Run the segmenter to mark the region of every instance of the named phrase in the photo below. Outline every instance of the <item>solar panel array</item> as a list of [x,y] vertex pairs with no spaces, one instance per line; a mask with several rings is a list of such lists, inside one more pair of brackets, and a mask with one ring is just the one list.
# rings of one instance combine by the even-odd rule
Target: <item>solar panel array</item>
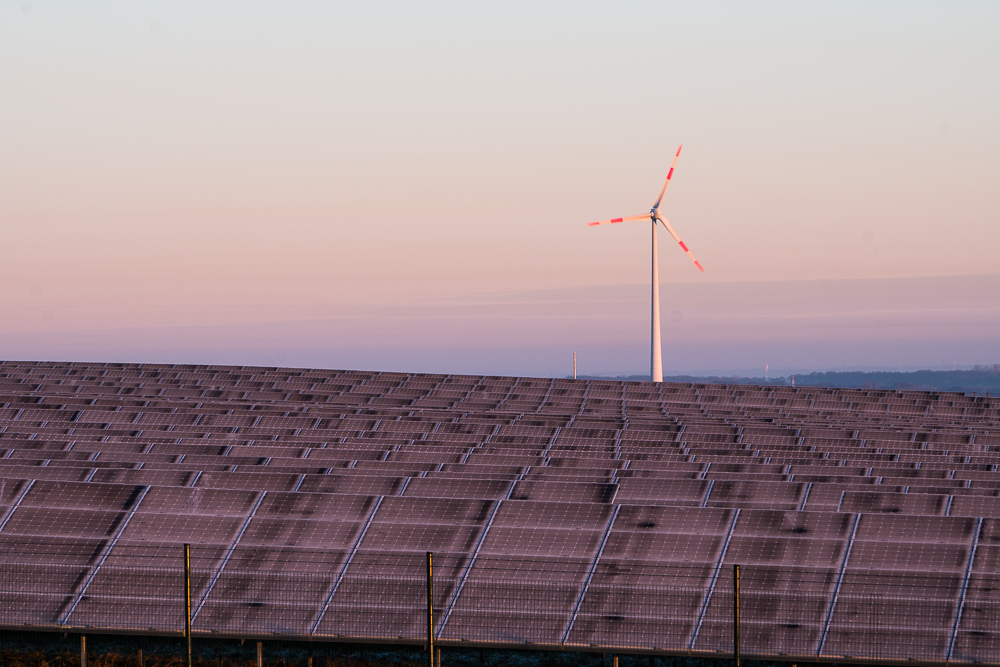
[[703,652],[732,650],[732,563],[741,563],[745,653],[993,661],[1000,646],[998,564],[1000,560],[1000,412],[994,399],[949,393],[468,376],[217,366],[4,362],[0,364],[0,594],[5,600],[0,622],[9,626],[177,629],[181,543],[193,544],[195,630],[222,634],[411,639],[421,637],[425,551],[435,553],[437,632],[442,640],[482,644],[596,647]]

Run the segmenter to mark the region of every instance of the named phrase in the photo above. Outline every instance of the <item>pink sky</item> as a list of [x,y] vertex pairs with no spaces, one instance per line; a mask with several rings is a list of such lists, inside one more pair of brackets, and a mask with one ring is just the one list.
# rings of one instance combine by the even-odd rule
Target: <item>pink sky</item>
[[[684,350],[664,354],[665,371],[756,368],[762,340],[782,349],[780,331],[796,332],[789,368],[994,363],[1000,356],[983,326],[948,299],[934,299],[901,278],[983,275],[966,283],[983,310],[999,310],[995,279],[1000,238],[998,34],[1000,11],[995,3],[805,6],[798,4],[516,4],[475,7],[442,3],[344,7],[305,2],[292,8],[259,4],[89,3],[85,6],[34,2],[0,5],[0,215],[5,251],[0,273],[0,357],[68,358],[203,361],[243,354],[254,364],[275,349],[296,364],[418,369],[546,374],[562,367],[553,360],[584,344],[600,372],[634,372],[645,368],[643,291],[649,276],[648,229],[640,224],[588,230],[586,221],[649,210],[677,144],[686,144],[663,211],[707,268],[702,275],[669,243],[660,253],[666,343],[671,312],[713,312],[688,331]],[[821,282],[866,280],[878,296],[864,312],[885,313],[909,358],[866,342],[873,326],[802,296]],[[79,330],[188,331],[146,347]],[[833,355],[827,311],[848,323]],[[793,303],[779,314],[755,296],[772,293]],[[542,318],[534,314],[539,295],[559,295]],[[444,339],[462,347],[462,360],[437,351]],[[286,322],[323,321],[307,334]],[[608,287],[622,290],[618,298],[588,297]],[[514,346],[498,360],[489,354],[502,343]],[[496,299],[519,294],[501,309]]]

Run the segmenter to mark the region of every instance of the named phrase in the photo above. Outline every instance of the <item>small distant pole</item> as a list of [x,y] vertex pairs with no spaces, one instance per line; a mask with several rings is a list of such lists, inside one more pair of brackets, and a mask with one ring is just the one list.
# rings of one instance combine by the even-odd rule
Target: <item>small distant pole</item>
[[138,667],[143,667],[143,637],[140,635],[138,639]]
[[258,641],[256,644],[256,667],[263,667],[262,652],[262,642]]
[[740,566],[735,563],[733,567],[734,583],[734,597],[733,601],[734,607],[734,619],[733,634],[735,667],[739,667],[740,663]]
[[86,635],[80,635],[81,643],[81,667],[87,667]]
[[795,377],[793,373],[791,376],[792,385],[790,386],[795,387]]
[[433,575],[432,552],[426,552],[427,562],[427,636],[428,660],[428,667],[435,667],[434,635],[433,606]]
[[768,376],[769,366],[766,362],[765,367],[765,382],[769,381],[768,380]]
[[575,351],[573,353],[573,375],[574,379],[577,379],[577,355]]
[[184,543],[184,588],[185,610],[185,633],[187,648],[187,666],[192,667],[192,641],[191,618],[192,613],[191,598],[190,575],[190,544]]

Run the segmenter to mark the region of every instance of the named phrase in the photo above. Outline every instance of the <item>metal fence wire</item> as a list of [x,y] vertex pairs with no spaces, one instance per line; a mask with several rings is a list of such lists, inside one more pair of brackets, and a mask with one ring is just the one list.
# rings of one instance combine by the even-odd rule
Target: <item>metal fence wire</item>
[[[803,571],[778,572],[744,566],[740,575],[739,646],[741,657],[786,660],[812,658],[895,662],[904,661],[997,663],[1000,635],[999,582],[981,578],[965,588],[943,585],[913,576],[850,573],[837,580]],[[651,586],[632,583],[592,583],[583,576],[547,581],[538,578],[441,576],[434,579],[435,640],[447,645],[484,646],[726,656],[734,654],[734,579],[724,569],[714,578],[683,586]],[[217,570],[197,568],[190,571],[192,632],[195,636],[425,643],[426,639],[427,584],[425,576],[387,576],[288,572],[280,570]],[[94,572],[78,565],[7,562],[0,564],[0,625],[8,629],[131,634],[183,634],[185,626],[184,568],[104,566]],[[515,568],[492,571],[513,575]]]

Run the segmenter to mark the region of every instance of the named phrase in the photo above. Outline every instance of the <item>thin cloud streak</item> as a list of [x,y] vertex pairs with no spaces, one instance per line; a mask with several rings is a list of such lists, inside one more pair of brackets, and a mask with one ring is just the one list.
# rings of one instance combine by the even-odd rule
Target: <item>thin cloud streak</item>
[[[286,365],[408,371],[532,375],[564,375],[572,352],[576,350],[587,373],[622,374],[643,372],[648,353],[648,287],[637,285],[525,291],[401,303],[373,303],[340,307],[336,316],[314,317],[311,311],[325,308],[317,303],[286,320],[290,310],[274,310],[279,317],[270,321],[247,322],[238,320],[199,326],[160,326],[1,332],[0,347],[7,358]],[[775,370],[820,370],[849,367],[936,367],[993,362],[997,356],[1000,325],[1000,275],[873,280],[663,285],[665,371],[672,373],[721,372],[769,366]]]

